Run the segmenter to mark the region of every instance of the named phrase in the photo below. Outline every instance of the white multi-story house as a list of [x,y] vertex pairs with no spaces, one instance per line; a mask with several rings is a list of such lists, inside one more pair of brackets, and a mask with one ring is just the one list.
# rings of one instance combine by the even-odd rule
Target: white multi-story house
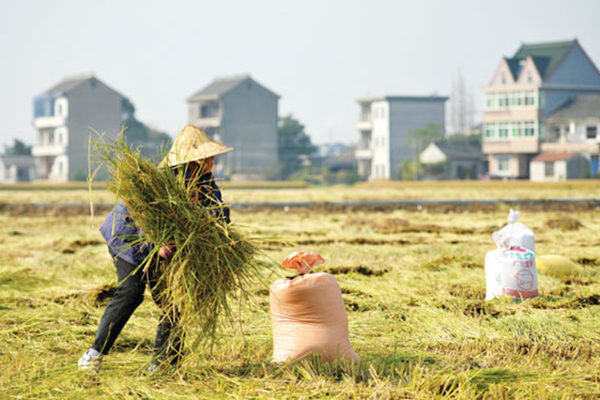
[[359,175],[365,179],[392,179],[397,178],[397,172],[401,163],[407,160],[416,161],[418,157],[416,143],[411,143],[409,139],[411,132],[430,124],[439,125],[444,131],[445,115],[445,103],[449,98],[438,96],[376,96],[356,99],[360,106],[360,112],[357,127],[360,136],[356,152],[356,158]]
[[209,136],[230,146],[236,150],[216,158],[217,168],[234,179],[263,179],[267,168],[275,168],[278,161],[278,104],[279,96],[254,80],[248,75],[218,78],[211,83],[188,98],[188,119],[190,123],[204,130]]
[[[489,85],[484,89],[483,136],[483,153],[489,157],[489,171],[491,176],[511,178],[528,178],[530,174],[529,168],[531,160],[541,151],[573,151],[566,148],[567,141],[560,138],[571,129],[571,125],[560,122],[555,113],[575,98],[600,94],[600,73],[576,39],[571,41],[534,44],[523,44],[513,57],[502,59]],[[557,126],[562,131],[556,136]],[[550,124],[546,123],[551,119],[555,120]]]
[[114,137],[120,130],[124,115],[123,103],[127,99],[91,74],[66,78],[34,99],[34,114],[33,125],[37,131],[37,142],[32,148],[32,154],[35,158],[37,179],[58,182],[84,179],[88,172],[88,141],[93,130],[104,132]]

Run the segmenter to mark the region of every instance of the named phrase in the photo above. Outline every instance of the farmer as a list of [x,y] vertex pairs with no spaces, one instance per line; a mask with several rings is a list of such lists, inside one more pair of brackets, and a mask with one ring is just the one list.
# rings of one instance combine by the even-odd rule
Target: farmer
[[[153,249],[151,244],[142,245],[132,244],[143,232],[133,221],[125,204],[121,200],[108,216],[99,230],[106,240],[115,266],[119,284],[114,296],[110,301],[100,322],[93,345],[78,361],[79,370],[93,370],[97,372],[104,355],[108,354],[118,336],[130,317],[143,300],[146,283],[149,287],[154,301],[163,310],[158,284],[158,259],[153,260],[145,272],[143,262]],[[170,168],[176,173],[186,173],[186,186],[190,181],[197,182],[197,189],[192,195],[192,201],[199,202],[205,207],[214,206],[218,217],[224,218],[229,224],[229,208],[218,205],[222,203],[220,191],[213,179],[212,172],[213,160],[215,156],[229,152],[233,149],[212,140],[201,130],[194,126],[188,124],[177,136],[172,147],[160,166]],[[179,358],[182,346],[182,332],[174,332],[173,317],[163,314],[157,329],[149,372],[155,370],[160,363],[168,359],[175,363]],[[158,252],[160,258],[170,260],[175,249],[162,245]]]

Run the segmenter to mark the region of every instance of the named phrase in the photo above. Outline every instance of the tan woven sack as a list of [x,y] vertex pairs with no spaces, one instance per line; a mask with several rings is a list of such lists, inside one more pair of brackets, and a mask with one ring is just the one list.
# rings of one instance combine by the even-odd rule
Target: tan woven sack
[[323,361],[330,362],[339,357],[345,359],[358,361],[360,359],[350,344],[348,334],[348,321],[340,287],[334,276],[326,273],[317,273],[306,275],[300,275],[293,278],[282,278],[273,283],[270,288],[270,301],[274,351],[273,362],[284,362],[296,360],[311,354],[320,354]]

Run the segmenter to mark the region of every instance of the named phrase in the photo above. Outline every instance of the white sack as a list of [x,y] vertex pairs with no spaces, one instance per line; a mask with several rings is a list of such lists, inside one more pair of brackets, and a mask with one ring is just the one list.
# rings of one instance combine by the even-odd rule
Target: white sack
[[519,247],[514,247],[509,249],[498,249],[490,251],[486,254],[485,263],[485,269],[487,289],[486,300],[490,300],[496,297],[507,296],[519,299],[526,299],[533,298],[538,296],[538,285],[535,255],[532,251]]

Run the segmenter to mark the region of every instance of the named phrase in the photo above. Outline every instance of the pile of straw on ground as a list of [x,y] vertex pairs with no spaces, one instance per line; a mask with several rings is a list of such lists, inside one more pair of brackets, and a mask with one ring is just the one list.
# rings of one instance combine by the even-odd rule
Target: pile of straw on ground
[[132,245],[152,244],[153,248],[143,267],[148,269],[157,258],[160,245],[170,245],[176,249],[170,261],[161,260],[159,264],[161,287],[165,312],[174,317],[173,322],[189,336],[191,332],[199,333],[198,339],[203,342],[215,340],[220,321],[234,321],[231,303],[244,297],[245,291],[250,283],[260,278],[264,265],[259,262],[259,239],[238,227],[226,223],[219,215],[218,205],[203,207],[201,202],[195,203],[191,199],[198,186],[207,183],[199,182],[197,176],[185,187],[185,172],[177,174],[170,168],[158,168],[154,161],[143,158],[139,150],[128,147],[122,133],[113,141],[101,135],[91,143],[90,155],[96,170],[90,172],[90,183],[101,168],[108,173],[107,188],[126,204],[135,223],[145,232],[143,236],[131,242]]

